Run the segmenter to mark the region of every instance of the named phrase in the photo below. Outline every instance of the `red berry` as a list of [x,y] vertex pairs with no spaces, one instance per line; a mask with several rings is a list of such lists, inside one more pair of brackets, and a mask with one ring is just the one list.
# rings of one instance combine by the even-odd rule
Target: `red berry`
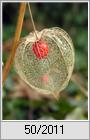
[[49,75],[43,75],[42,80],[44,83],[48,83],[48,79],[49,81],[48,76]]
[[41,40],[36,41],[34,44],[33,42],[32,49],[37,58],[41,59],[47,57],[48,53],[48,44],[45,42]]

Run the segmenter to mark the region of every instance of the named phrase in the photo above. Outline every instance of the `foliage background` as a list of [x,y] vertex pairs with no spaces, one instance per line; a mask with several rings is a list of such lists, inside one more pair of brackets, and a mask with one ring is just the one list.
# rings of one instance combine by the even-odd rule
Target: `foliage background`
[[[66,119],[73,120],[80,120],[85,119],[85,121],[88,117],[88,103],[87,92],[85,93],[78,87],[78,83],[79,84],[88,91],[87,90],[88,80],[88,4],[86,3],[31,3],[31,6],[34,19],[36,27],[39,30],[43,30],[41,29],[48,27],[46,28],[57,26],[62,28],[67,31],[72,38],[74,44],[75,50],[75,68],[73,73],[74,73],[77,80],[77,84],[76,84],[71,81],[70,82],[67,88],[61,93],[60,92],[60,97],[58,101],[54,100],[53,97],[49,96],[45,96],[32,90],[29,86],[24,83],[17,74],[13,65],[3,88],[3,119],[6,120],[22,120],[37,119],[68,120]],[[4,3],[3,6],[3,68],[5,64],[10,53],[11,48],[17,21],[18,13],[20,4],[18,3]],[[28,10],[28,7],[25,14],[22,33],[21,35],[22,37],[26,35],[31,31],[33,30]]]

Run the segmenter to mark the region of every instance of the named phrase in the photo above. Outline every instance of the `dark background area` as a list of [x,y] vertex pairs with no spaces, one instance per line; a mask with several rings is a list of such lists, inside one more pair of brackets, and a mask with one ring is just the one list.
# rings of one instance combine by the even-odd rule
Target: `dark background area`
[[[62,120],[66,119],[79,120],[85,119],[85,121],[88,117],[88,102],[87,93],[84,93],[76,84],[71,81],[70,81],[68,86],[61,94],[60,92],[60,97],[58,101],[57,101],[50,96],[46,96],[35,92],[27,85],[20,78],[17,74],[13,65],[3,88],[3,119],[8,120],[18,120],[39,119],[43,119]],[[72,39],[74,44],[75,52],[75,66],[73,74],[75,74],[75,75],[77,79],[77,84],[81,84],[83,89],[84,87],[87,91],[88,79],[88,4],[86,3],[31,3],[31,7],[35,23],[37,30],[41,30],[45,28],[54,27],[58,27],[62,28],[68,32]],[[18,13],[20,4],[18,3],[4,3],[3,6],[3,68],[4,66],[10,53],[12,45],[12,41],[13,39],[17,21]],[[25,35],[29,34],[29,32],[33,30],[30,17],[27,6],[26,10],[21,37],[25,36]]]

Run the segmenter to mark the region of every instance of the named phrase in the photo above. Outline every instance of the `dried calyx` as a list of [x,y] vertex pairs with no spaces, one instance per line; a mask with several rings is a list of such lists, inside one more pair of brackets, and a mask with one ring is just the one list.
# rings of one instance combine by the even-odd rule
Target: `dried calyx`
[[74,53],[73,44],[71,39],[69,35],[63,30],[57,27],[52,27],[54,28],[46,29],[45,29],[39,32],[37,31],[38,38],[40,38],[42,39],[37,41],[34,33],[35,32],[31,33],[22,40],[17,49],[16,55],[15,58],[15,66],[18,73],[23,80],[33,88],[38,91],[47,94],[58,93],[63,90],[67,86],[72,74],[73,69],[74,65]]

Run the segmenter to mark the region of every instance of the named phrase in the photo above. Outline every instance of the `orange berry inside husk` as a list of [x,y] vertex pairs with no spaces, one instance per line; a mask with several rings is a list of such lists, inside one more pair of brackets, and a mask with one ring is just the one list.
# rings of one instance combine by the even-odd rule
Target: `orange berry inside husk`
[[33,52],[36,56],[36,57],[40,59],[45,58],[48,56],[48,44],[44,41],[40,39],[41,40],[39,40],[34,43],[33,42],[32,48]]

